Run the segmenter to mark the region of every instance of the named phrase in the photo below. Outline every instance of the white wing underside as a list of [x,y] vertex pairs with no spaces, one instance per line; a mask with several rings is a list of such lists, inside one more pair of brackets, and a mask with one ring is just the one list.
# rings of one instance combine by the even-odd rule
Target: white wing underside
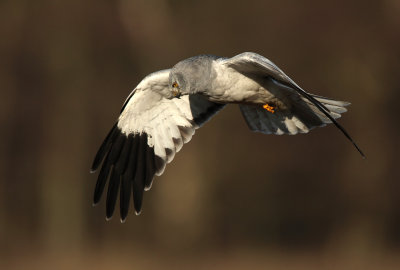
[[135,89],[128,97],[123,106],[119,119],[109,133],[98,151],[93,163],[91,171],[94,172],[101,164],[101,169],[97,181],[94,194],[94,204],[98,203],[108,181],[106,205],[106,217],[111,218],[113,214],[118,195],[120,193],[120,206],[121,220],[125,221],[129,208],[129,203],[132,193],[136,214],[140,213],[143,199],[143,191],[150,189],[155,175],[162,175],[167,163],[171,162],[177,152],[182,148],[183,144],[189,142],[196,130],[217,112],[224,107],[224,105],[213,103],[201,96],[196,95],[173,98],[168,86],[169,76],[169,69],[151,74],[141,81]]
[[[183,144],[190,141],[197,127],[193,122],[193,118],[188,105],[188,96],[185,96],[180,99],[157,99],[159,95],[151,91],[137,91],[128,105],[133,104],[122,113],[118,121],[118,126],[124,134],[139,133],[144,133],[148,134],[148,145],[154,148],[155,154],[164,160],[168,163],[172,160],[175,154],[182,148]],[[135,107],[136,103],[142,102],[149,101],[153,106],[139,110]],[[165,166],[160,170],[155,173],[159,175],[163,173]],[[181,132],[179,127],[184,127],[186,132]],[[169,154],[168,156],[165,150],[170,148]]]
[[[191,96],[185,95],[180,98],[172,98],[168,86],[168,82],[169,70],[153,73],[147,77],[139,84],[131,98],[127,103],[125,110],[121,114],[118,121],[118,126],[124,134],[140,133],[146,133],[148,137],[148,145],[154,148],[154,154],[166,162],[156,171],[156,175],[162,175],[166,164],[172,161],[176,153],[180,151],[184,143],[189,142],[194,134],[196,129],[200,127],[203,122],[196,121],[199,116],[206,114],[207,120],[223,106],[211,102],[200,96]],[[219,108],[215,111],[211,110],[214,106]]]

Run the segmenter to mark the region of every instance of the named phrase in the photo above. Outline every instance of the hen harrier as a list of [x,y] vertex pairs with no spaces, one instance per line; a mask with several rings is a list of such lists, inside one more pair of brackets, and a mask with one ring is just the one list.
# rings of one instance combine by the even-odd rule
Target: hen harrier
[[189,142],[196,130],[227,104],[231,103],[238,104],[243,115],[250,129],[267,134],[289,134],[306,133],[313,128],[322,126],[333,122],[353,144],[364,158],[363,153],[344,129],[335,119],[340,117],[350,103],[335,100],[308,93],[301,88],[271,61],[255,53],[246,52],[231,58],[224,58],[208,55],[203,55],[189,58],[178,63],[171,69],[156,72],[149,75],[142,80],[127,98],[123,106],[119,117],[98,151],[90,171],[95,172],[102,162],[94,193],[94,205],[99,202],[108,178],[109,180],[106,204],[106,219],[112,218],[119,191],[121,221],[126,221],[132,192],[135,211],[138,215],[142,207],[143,192],[150,189],[155,175],[161,175],[164,171],[166,164],[170,162],[185,143]]

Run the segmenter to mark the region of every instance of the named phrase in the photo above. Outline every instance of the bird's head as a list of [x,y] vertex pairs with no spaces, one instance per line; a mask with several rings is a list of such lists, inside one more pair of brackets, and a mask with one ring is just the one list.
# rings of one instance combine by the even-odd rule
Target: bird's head
[[169,84],[171,92],[173,96],[178,98],[182,95],[186,94],[190,94],[189,93],[188,85],[183,75],[181,72],[177,72],[172,69],[170,75],[169,80]]
[[217,57],[205,55],[200,55],[202,56],[198,56],[186,59],[177,63],[171,70],[169,78],[169,84],[171,92],[174,97],[178,97],[181,95],[186,95],[200,93],[207,91],[209,85],[212,80],[212,61]]

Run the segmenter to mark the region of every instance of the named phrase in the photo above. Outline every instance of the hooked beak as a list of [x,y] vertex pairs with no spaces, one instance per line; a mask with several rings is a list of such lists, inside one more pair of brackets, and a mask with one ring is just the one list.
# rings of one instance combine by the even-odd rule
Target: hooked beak
[[179,98],[181,95],[181,91],[180,93],[179,89],[175,88],[172,90],[172,95],[177,98]]

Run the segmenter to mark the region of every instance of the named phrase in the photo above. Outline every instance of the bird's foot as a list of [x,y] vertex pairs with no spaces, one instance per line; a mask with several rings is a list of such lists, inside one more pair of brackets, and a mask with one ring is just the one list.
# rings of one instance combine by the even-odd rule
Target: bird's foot
[[269,104],[265,104],[264,106],[263,104],[263,108],[268,111],[272,113],[276,113],[275,112],[276,107],[274,106],[270,106]]

